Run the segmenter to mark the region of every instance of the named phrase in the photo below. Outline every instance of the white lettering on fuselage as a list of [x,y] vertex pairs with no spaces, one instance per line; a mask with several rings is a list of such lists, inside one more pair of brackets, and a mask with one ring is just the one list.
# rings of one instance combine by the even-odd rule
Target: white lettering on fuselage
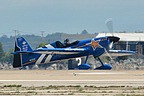
[[28,60],[31,61],[35,60],[35,58],[34,58],[30,59]]

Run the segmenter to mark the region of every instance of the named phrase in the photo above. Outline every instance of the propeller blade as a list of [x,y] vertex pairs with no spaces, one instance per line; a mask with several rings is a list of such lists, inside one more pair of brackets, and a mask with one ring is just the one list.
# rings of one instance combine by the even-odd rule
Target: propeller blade
[[109,45],[109,49],[112,49],[113,45],[113,43],[112,41]]
[[112,33],[112,36],[114,36],[113,31],[113,25],[112,18],[110,18],[106,20],[105,23],[110,33]]

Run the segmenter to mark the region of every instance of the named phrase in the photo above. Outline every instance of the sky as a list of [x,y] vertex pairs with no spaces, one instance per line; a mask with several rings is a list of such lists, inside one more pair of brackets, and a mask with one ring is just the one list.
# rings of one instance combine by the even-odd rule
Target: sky
[[105,32],[105,31],[109,32],[108,28],[106,26],[105,22],[108,18],[112,18],[113,22],[113,28],[114,32],[123,31],[131,32],[140,31],[144,31],[144,0],[0,0],[0,36],[3,35],[15,35],[14,29],[15,30],[17,30],[20,35],[27,34],[32,35],[30,34],[41,35],[42,31],[44,32],[44,35],[51,34],[56,32],[60,32],[72,34],[81,33],[84,29],[88,31],[88,32],[92,34],[94,33]]

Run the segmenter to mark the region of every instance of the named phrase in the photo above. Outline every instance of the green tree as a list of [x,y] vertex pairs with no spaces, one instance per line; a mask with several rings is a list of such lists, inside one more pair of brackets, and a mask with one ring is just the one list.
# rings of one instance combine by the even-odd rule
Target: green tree
[[84,30],[80,33],[83,34],[88,34],[87,30]]
[[5,54],[2,46],[2,45],[1,41],[0,44],[0,62]]
[[13,49],[11,49],[7,52],[5,52],[5,54],[2,59],[3,62],[10,64],[12,64],[13,58],[13,54],[11,54],[13,51]]
[[41,42],[37,48],[41,47],[45,47],[43,46],[47,45],[47,43],[43,42],[42,43]]

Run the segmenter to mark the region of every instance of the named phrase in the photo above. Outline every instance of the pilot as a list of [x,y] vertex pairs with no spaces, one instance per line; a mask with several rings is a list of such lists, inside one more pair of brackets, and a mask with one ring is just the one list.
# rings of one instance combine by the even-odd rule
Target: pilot
[[69,39],[68,38],[64,40],[64,44],[65,46],[70,45]]

